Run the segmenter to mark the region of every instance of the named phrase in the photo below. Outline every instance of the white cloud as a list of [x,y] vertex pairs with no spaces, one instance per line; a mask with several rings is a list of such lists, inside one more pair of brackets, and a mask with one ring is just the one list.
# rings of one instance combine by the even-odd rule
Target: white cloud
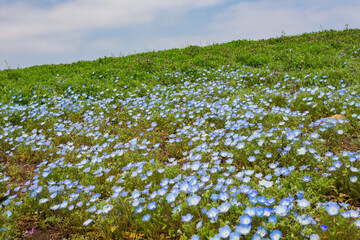
[[345,28],[345,24],[349,24],[349,28],[358,28],[360,24],[360,15],[357,10],[360,9],[360,2],[355,0],[331,1],[322,0],[318,1],[304,0],[300,1],[290,0],[259,0],[261,1],[240,2],[223,12],[217,15],[214,22],[210,24],[211,29],[216,33],[218,41],[223,42],[239,39],[259,39],[280,36],[283,31],[288,35],[300,34],[305,32],[320,31],[322,26],[325,29],[336,29],[340,30]]
[[48,51],[53,47],[53,51],[62,51],[69,48],[68,42],[63,42],[62,39],[77,39],[70,35],[74,34],[78,37],[84,36],[92,30],[108,28],[116,28],[136,26],[142,24],[149,24],[155,20],[159,14],[163,13],[176,15],[195,9],[217,4],[222,0],[173,0],[169,1],[161,0],[96,0],[75,0],[54,5],[50,7],[41,8],[21,3],[16,3],[11,5],[5,4],[0,5],[0,28],[2,32],[0,36],[0,52],[25,51]]

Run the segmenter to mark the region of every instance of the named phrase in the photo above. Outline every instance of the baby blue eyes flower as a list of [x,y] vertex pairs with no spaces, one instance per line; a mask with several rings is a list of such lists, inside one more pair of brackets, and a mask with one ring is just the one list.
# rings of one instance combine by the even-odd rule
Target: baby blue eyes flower
[[91,212],[95,212],[97,208],[96,206],[93,206],[89,208],[88,211]]
[[288,211],[288,210],[287,206],[281,205],[279,205],[274,208],[274,212],[278,215],[284,217],[287,215]]
[[229,237],[229,236],[231,233],[231,228],[227,225],[223,227],[220,227],[219,230],[219,234],[218,234],[221,238],[225,238]]
[[307,208],[310,204],[310,201],[309,201],[305,199],[300,199],[302,200],[297,200],[297,203],[300,208],[303,209]]
[[157,206],[156,202],[152,202],[150,203],[149,203],[147,208],[150,210],[154,210]]
[[340,209],[340,207],[335,203],[330,203],[326,208],[326,210],[330,216],[333,216],[338,214]]
[[190,240],[199,240],[200,239],[198,235],[193,235]]
[[320,227],[320,229],[324,232],[326,232],[328,229],[329,228],[325,225],[323,223]]
[[229,240],[240,240],[241,236],[240,233],[239,233],[235,231],[236,232],[232,232],[230,235]]
[[85,226],[86,226],[92,222],[93,220],[94,219],[90,219],[86,220],[83,224]]
[[305,176],[301,179],[305,182],[308,182],[312,180],[313,179],[309,176]]
[[246,234],[250,233],[251,229],[251,225],[250,224],[248,225],[240,224],[235,226],[235,231],[242,235],[248,235]]
[[302,147],[298,149],[297,150],[298,155],[305,155],[307,150],[306,149],[305,147]]
[[208,213],[206,213],[208,217],[209,218],[213,218],[217,217],[217,216],[219,212],[216,208],[212,207],[209,211],[206,212]]
[[282,236],[282,232],[278,230],[274,229],[276,230],[271,231],[270,235],[270,239],[273,240],[277,240],[281,238]]
[[262,237],[264,237],[267,233],[267,231],[265,227],[259,226],[258,227],[258,228],[256,232],[257,233]]
[[319,240],[320,238],[318,234],[311,234],[309,240]]
[[350,182],[355,183],[356,183],[358,179],[357,176],[354,176],[350,178]]
[[223,213],[227,212],[227,211],[230,209],[231,205],[230,203],[224,203],[226,202],[222,203],[219,207],[218,205],[218,210]]
[[358,228],[360,228],[360,220],[356,220],[354,223],[354,225]]
[[150,214],[147,214],[143,216],[142,221],[147,222],[150,220],[151,216]]
[[50,200],[47,198],[43,198],[39,200],[40,205],[41,204],[46,202]]
[[219,195],[219,199],[223,201],[225,201],[229,198],[229,194],[226,192],[221,192]]
[[167,193],[166,199],[168,203],[171,203],[175,201],[178,195],[179,194],[173,193],[169,193],[168,195]]
[[104,205],[103,209],[103,213],[105,213],[105,214],[109,212],[113,209],[113,205],[109,204],[105,205]]
[[251,224],[252,220],[252,218],[247,214],[243,215],[240,217],[240,224],[245,225]]
[[185,200],[187,201],[189,206],[194,206],[198,205],[199,201],[200,203],[201,197],[195,194],[190,197]]
[[189,213],[184,216],[182,216],[182,222],[187,222],[191,221],[191,220],[193,217],[193,215],[192,215]]
[[7,214],[7,218],[9,218],[12,214],[13,213],[9,210],[8,209],[5,213]]

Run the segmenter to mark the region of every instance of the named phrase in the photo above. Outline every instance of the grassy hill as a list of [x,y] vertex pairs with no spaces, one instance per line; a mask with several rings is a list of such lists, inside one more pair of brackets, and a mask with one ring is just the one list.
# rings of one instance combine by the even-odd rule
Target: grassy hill
[[341,31],[327,31],[255,41],[242,40],[202,47],[192,46],[186,48],[137,54],[119,58],[107,57],[92,61],[83,61],[71,64],[45,65],[21,69],[0,71],[0,238],[14,239],[272,239],[360,239],[360,173],[360,100],[359,75],[360,29],[352,29]]

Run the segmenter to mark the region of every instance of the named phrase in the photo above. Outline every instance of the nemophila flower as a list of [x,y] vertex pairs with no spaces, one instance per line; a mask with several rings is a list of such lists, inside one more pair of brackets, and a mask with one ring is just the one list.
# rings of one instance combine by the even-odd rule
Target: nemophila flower
[[288,211],[288,207],[283,205],[279,205],[274,208],[274,212],[278,215],[284,217],[287,215]]
[[252,220],[252,218],[247,214],[243,215],[241,215],[239,223],[244,225],[251,224]]
[[258,227],[256,233],[260,235],[262,237],[264,237],[267,233],[267,231],[265,227],[259,226]]
[[300,208],[303,209],[307,208],[310,204],[310,201],[309,201],[305,199],[300,199],[302,200],[297,200],[297,203]]
[[360,228],[360,220],[356,220],[354,223],[354,225],[358,228]]
[[95,206],[90,207],[87,211],[91,212],[95,212],[97,209],[98,208],[94,205]]
[[305,155],[306,153],[306,148],[304,147],[302,147],[298,149],[297,150],[298,155]]
[[325,225],[323,223],[320,227],[320,229],[324,232],[326,232],[328,229],[329,228]]
[[229,240],[240,240],[241,236],[240,233],[239,233],[235,231],[236,232],[232,232],[229,237]]
[[86,220],[83,224],[85,226],[89,225],[93,220],[94,219],[90,219]]
[[217,217],[217,216],[219,212],[216,208],[212,207],[209,211],[206,212],[206,214],[208,217],[209,218],[213,218]]
[[320,238],[318,234],[311,234],[309,238],[309,240],[319,240]]
[[225,227],[221,227],[217,230],[219,230],[218,236],[219,234],[220,238],[225,238],[229,237],[229,236],[231,233],[232,232],[230,227],[227,225],[223,226]]
[[201,228],[203,224],[203,221],[202,220],[198,222],[196,226],[196,228]]
[[177,193],[168,193],[166,197],[167,202],[170,203],[174,202],[176,199],[178,195]]
[[256,216],[258,217],[262,217],[263,216],[265,212],[265,208],[261,207],[257,207],[255,213]]
[[198,240],[201,238],[197,235],[192,235],[191,239],[189,240]]
[[193,215],[192,215],[189,213],[184,216],[182,216],[182,222],[187,222],[191,221],[191,220],[193,217]]
[[109,204],[105,205],[104,204],[102,211],[102,212],[106,214],[112,210],[113,209],[113,205]]
[[305,182],[308,182],[312,180],[313,179],[309,176],[305,176],[301,179]]
[[218,194],[212,194],[210,197],[211,200],[213,201],[217,201],[219,196]]
[[300,216],[301,215],[296,216],[296,220],[302,225],[308,225],[314,222],[314,219],[312,217],[305,214],[303,214]]
[[256,207],[253,207],[247,206],[244,211],[244,213],[252,217],[254,217],[256,213]]
[[254,162],[256,160],[255,156],[249,156],[248,159],[249,162]]
[[225,201],[230,197],[228,193],[226,192],[222,192],[220,193],[219,194],[219,200]]
[[333,216],[338,214],[340,209],[339,205],[335,204],[337,203],[332,202],[331,203],[330,202],[326,208],[326,210],[330,216]]
[[157,205],[155,201],[150,203],[149,203],[147,207],[149,210],[154,210],[157,206]]
[[358,179],[357,176],[354,176],[350,178],[350,182],[355,183],[356,183]]
[[142,221],[147,222],[150,220],[151,216],[151,214],[147,214],[143,216]]
[[250,225],[237,224],[239,225],[235,225],[235,231],[239,233],[241,235],[248,235],[246,234],[250,233],[251,229],[251,225],[249,224]]
[[200,203],[201,197],[195,194],[192,195],[192,196],[186,199],[186,202],[187,200],[189,206],[194,206],[198,205],[199,201]]
[[216,235],[210,238],[209,240],[221,240],[220,236],[217,234]]
[[270,234],[270,239],[273,240],[277,240],[281,238],[282,236],[282,232],[276,229],[274,230],[272,230]]
[[266,222],[270,223],[270,222],[274,224],[278,223],[277,222],[277,218],[276,215],[274,215],[269,217],[268,216],[268,221]]
[[226,212],[230,209],[231,205],[230,203],[223,202],[220,206],[219,205],[217,209],[222,213],[225,213]]

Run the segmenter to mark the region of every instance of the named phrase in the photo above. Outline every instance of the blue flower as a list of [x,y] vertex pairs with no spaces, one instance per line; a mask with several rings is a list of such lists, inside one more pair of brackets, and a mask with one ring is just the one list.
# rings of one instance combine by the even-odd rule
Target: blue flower
[[218,196],[220,195],[214,193],[214,194],[211,195],[210,198],[213,202],[214,201],[218,200]]
[[147,214],[143,216],[142,221],[147,222],[150,220],[151,215],[149,214]]
[[199,240],[200,239],[198,235],[192,235],[191,239],[189,240]]
[[229,198],[229,194],[226,192],[221,192],[219,195],[219,199],[223,201],[225,201]]
[[208,213],[206,213],[208,217],[209,218],[213,218],[217,217],[217,216],[219,212],[216,208],[212,207],[209,211],[206,212]]
[[240,217],[240,224],[245,225],[251,224],[252,220],[252,218],[247,214],[243,215]]
[[360,220],[359,219],[355,221],[354,224],[357,228],[360,228]]
[[264,237],[267,233],[267,229],[265,227],[259,226],[258,227],[256,233],[257,233],[262,237]]
[[186,199],[186,202],[187,200],[189,206],[194,206],[198,205],[199,201],[200,203],[201,197],[196,194],[193,194],[192,196]]
[[229,236],[231,233],[232,232],[230,227],[227,225],[223,226],[225,227],[220,227],[219,230],[219,234],[218,234],[221,238],[225,238],[229,237]]
[[251,225],[249,225],[239,224],[235,226],[235,231],[242,235],[248,235],[246,234],[250,233],[251,229]]
[[277,222],[277,218],[275,214],[274,216],[270,216],[268,219],[268,224],[270,222],[274,224],[278,223]]
[[310,201],[309,201],[305,199],[300,199],[302,200],[297,200],[297,203],[300,208],[303,209],[307,208],[310,204]]
[[240,240],[241,236],[240,233],[236,232],[232,232],[230,235],[229,240]]
[[319,240],[320,238],[318,234],[311,234],[309,240]]
[[270,236],[271,240],[277,240],[281,238],[282,236],[282,232],[278,230],[274,229],[276,230],[272,230],[270,234]]
[[329,228],[325,225],[323,223],[320,227],[320,229],[324,232],[326,232],[328,229]]
[[168,203],[171,203],[175,201],[178,195],[179,194],[173,193],[169,193],[168,195],[167,193],[166,199]]
[[231,204],[229,203],[223,202],[220,206],[219,205],[217,209],[221,212],[224,213],[228,211],[231,206]]
[[308,182],[312,180],[313,179],[309,176],[305,176],[301,179],[305,182]]
[[93,219],[89,219],[87,220],[82,224],[85,226],[86,226],[93,221]]
[[330,216],[333,216],[338,214],[340,209],[340,207],[335,203],[330,203],[326,208],[326,210]]
[[279,205],[274,208],[274,212],[278,215],[283,217],[287,215],[288,211],[288,210],[287,206]]
[[183,216],[182,217],[182,222],[187,222],[191,221],[192,217],[193,219],[193,214],[192,216],[189,212],[187,215]]
[[157,205],[155,201],[150,203],[149,203],[147,207],[149,210],[154,210],[157,206]]

